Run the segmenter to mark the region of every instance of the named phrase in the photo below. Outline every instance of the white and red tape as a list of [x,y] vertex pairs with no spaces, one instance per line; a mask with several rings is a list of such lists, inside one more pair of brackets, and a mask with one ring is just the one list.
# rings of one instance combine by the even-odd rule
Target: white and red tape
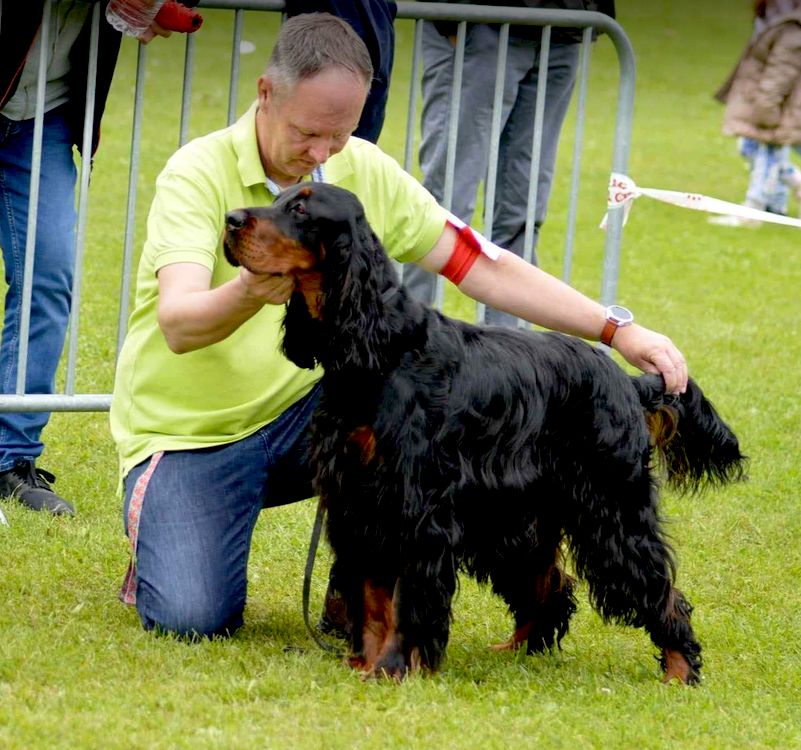
[[[643,195],[676,206],[716,214],[735,216],[745,219],[797,227],[801,228],[801,219],[786,216],[761,210],[699,194],[668,190],[638,187],[629,176],[613,172],[610,176],[608,195],[607,208],[624,207],[624,224],[635,199]],[[603,217],[600,227],[606,229],[608,214]]]

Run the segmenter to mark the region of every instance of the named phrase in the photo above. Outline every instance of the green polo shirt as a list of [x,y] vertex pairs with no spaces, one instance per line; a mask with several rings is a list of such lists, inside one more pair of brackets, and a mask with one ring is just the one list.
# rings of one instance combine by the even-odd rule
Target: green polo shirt
[[[157,451],[201,448],[241,440],[271,421],[310,390],[322,373],[296,368],[280,351],[280,326],[286,306],[268,305],[220,343],[179,355],[170,351],[157,321],[158,269],[176,262],[196,262],[212,270],[212,288],[232,279],[239,273],[223,257],[221,241],[225,213],[231,209],[272,204],[257,147],[254,104],[233,126],[189,142],[172,156],[157,180],[155,196],[148,216],[146,241],[138,269],[136,294],[127,334],[118,362],[110,418],[112,435],[118,447],[122,475]],[[343,151],[329,159],[324,166],[325,181],[353,191],[363,203],[368,220],[391,256],[402,261],[415,261],[429,252],[445,228],[446,214],[430,194],[392,159],[371,143],[351,137]]]

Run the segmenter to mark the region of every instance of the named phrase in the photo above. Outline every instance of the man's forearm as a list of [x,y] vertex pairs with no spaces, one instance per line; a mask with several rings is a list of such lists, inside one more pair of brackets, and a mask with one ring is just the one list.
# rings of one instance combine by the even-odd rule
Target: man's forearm
[[598,339],[605,322],[605,308],[555,277],[530,264],[508,251],[504,251],[496,261],[483,256],[479,257],[474,267],[466,276],[459,287],[462,292],[493,308],[502,310],[528,321],[547,328],[593,340]]
[[184,353],[205,347],[223,340],[259,311],[265,302],[243,294],[241,282],[238,278],[214,289],[183,292],[179,295],[160,296],[158,319],[169,348],[176,353]]
[[[481,253],[459,284],[459,290],[480,302],[545,327],[597,341],[605,322],[605,308],[553,276],[530,264],[509,251],[498,248],[499,257],[494,260]],[[457,242],[457,233],[452,225],[447,224],[433,250],[419,262],[426,269],[438,273],[448,264]]]

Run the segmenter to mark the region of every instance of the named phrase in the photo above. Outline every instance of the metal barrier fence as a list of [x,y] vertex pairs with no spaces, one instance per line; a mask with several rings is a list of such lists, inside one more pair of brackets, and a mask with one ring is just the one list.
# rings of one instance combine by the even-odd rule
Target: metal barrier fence
[[[542,27],[540,66],[533,138],[533,152],[525,245],[530,259],[539,164],[547,65],[552,27],[583,28],[576,94],[576,120],[565,237],[563,278],[570,279],[575,231],[592,29],[605,33],[614,45],[619,67],[617,102],[610,172],[627,173],[634,97],[635,67],[631,43],[618,23],[604,14],[590,12],[398,1],[398,19],[414,19],[415,28],[403,165],[410,172],[414,165],[423,21],[448,20],[458,23],[443,205],[449,208],[454,188],[454,159],[466,23],[500,23],[500,42],[491,133],[489,169],[485,183],[485,234],[491,238],[493,196],[496,187],[504,68],[511,23]],[[41,55],[38,81],[28,227],[16,393],[0,395],[0,412],[77,411],[108,411],[112,394],[76,393],[77,356],[90,173],[89,160],[81,160],[78,183],[75,279],[69,332],[65,353],[63,392],[52,394],[25,394],[31,295],[41,160],[45,54]],[[148,48],[139,44],[134,96],[116,347],[118,354],[125,334],[135,252],[134,231],[141,158],[144,85]],[[282,12],[284,0],[200,0],[199,9],[226,9],[234,13],[227,115],[228,125],[236,120],[241,48],[246,11]],[[605,241],[600,300],[607,304],[615,300],[619,271],[623,213],[622,206],[610,208]],[[188,140],[196,40],[192,34],[186,36],[178,145]],[[83,153],[90,152],[97,60],[100,7],[97,3],[93,11]],[[41,50],[47,49],[47,23],[42,29]],[[51,1],[45,0],[45,19],[49,16]],[[402,63],[396,57],[395,70]]]

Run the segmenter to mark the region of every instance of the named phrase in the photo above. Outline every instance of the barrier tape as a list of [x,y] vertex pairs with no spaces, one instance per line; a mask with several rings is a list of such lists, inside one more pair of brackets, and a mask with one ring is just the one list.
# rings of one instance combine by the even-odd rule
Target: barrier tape
[[[753,208],[740,204],[725,201],[699,194],[638,187],[629,176],[613,172],[610,177],[607,203],[609,208],[624,206],[624,225],[627,220],[634,200],[642,195],[680,207],[717,214],[730,215],[757,221],[780,224],[801,228],[801,219],[794,218]],[[608,212],[602,220],[600,227],[606,229],[608,217]]]

